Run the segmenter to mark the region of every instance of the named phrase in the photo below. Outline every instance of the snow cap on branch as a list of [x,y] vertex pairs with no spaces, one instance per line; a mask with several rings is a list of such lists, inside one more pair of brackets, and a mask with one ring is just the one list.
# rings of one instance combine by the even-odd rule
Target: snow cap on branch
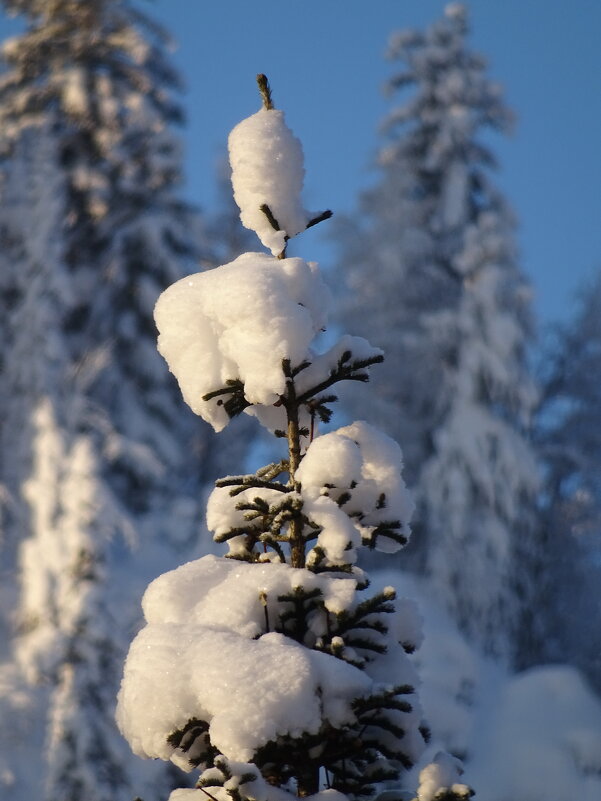
[[[245,227],[255,231],[263,244],[276,256],[285,249],[286,240],[305,230],[310,216],[304,209],[301,201],[304,173],[302,145],[285,123],[284,113],[279,110],[264,108],[241,122],[231,132],[228,140],[234,196],[241,211],[240,218]],[[279,230],[275,229],[273,221],[277,222]]]
[[287,358],[293,365],[302,362],[307,356],[311,341],[324,326],[330,294],[320,275],[316,264],[293,258],[279,260],[262,253],[245,253],[231,263],[181,279],[162,293],[155,307],[155,320],[160,334],[158,347],[178,381],[184,398],[193,411],[211,424],[216,431],[222,430],[230,420],[221,395],[204,401],[204,395],[220,390],[229,382],[242,382],[245,401],[249,404],[273,404],[285,390],[285,377],[282,371],[282,361]]
[[409,522],[414,510],[412,497],[401,476],[403,461],[401,449],[395,441],[362,420],[350,425],[319,437],[311,443],[296,475],[302,486],[303,497],[314,502],[326,494],[336,508],[343,495],[348,496],[341,507],[357,529],[364,544],[384,552],[392,553],[398,551],[410,536]]
[[468,799],[474,794],[470,787],[460,782],[460,778],[463,773],[463,767],[460,760],[445,752],[440,752],[435,755],[434,761],[421,770],[419,777],[419,787],[416,801],[446,801]]
[[[159,577],[149,587],[142,602],[148,625],[139,633],[130,649],[118,702],[117,724],[137,755],[172,760],[187,770],[191,767],[169,736],[193,718],[207,722],[211,741],[228,759],[250,760],[257,749],[280,735],[300,736],[302,732],[316,733],[326,720],[335,728],[353,720],[351,701],[372,691],[372,680],[365,673],[335,657],[309,649],[278,633],[266,631],[266,620],[261,595],[268,599],[270,619],[277,621],[281,615],[282,595],[296,587],[319,589],[327,610],[341,611],[352,604],[356,582],[352,579],[316,575],[284,565],[252,565],[208,556]],[[326,633],[326,621],[314,620],[317,633]]]

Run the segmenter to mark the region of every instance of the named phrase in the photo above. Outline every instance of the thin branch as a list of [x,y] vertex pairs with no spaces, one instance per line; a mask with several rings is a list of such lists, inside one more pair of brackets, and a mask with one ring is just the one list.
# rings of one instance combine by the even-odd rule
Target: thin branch
[[264,213],[273,229],[276,231],[280,231],[281,227],[278,221],[273,214],[269,206],[265,202],[260,206],[260,210]]
[[207,791],[204,787],[197,785],[197,789],[199,789],[203,792],[213,801],[217,801],[216,797]]
[[309,400],[316,394],[343,380],[351,380],[365,382],[370,379],[367,373],[357,372],[376,363],[381,363],[384,359],[382,355],[377,355],[366,359],[354,362],[352,364],[345,366],[341,364],[331,373],[329,377],[312,388],[304,392],[297,399],[299,404],[305,403]]
[[325,210],[325,211],[313,218],[308,222],[306,226],[306,230],[316,225],[325,220],[329,219],[333,216],[333,212],[330,210]]
[[233,497],[248,488],[263,488],[277,491],[288,494],[291,490],[288,486],[275,482],[268,481],[256,478],[253,474],[247,476],[237,476],[220,479],[215,482],[216,487],[226,487],[231,486],[236,487],[238,491],[234,491],[230,493]]
[[264,74],[258,74],[256,78],[263,103],[263,105],[266,110],[273,110],[274,107],[272,99],[271,88],[267,76]]

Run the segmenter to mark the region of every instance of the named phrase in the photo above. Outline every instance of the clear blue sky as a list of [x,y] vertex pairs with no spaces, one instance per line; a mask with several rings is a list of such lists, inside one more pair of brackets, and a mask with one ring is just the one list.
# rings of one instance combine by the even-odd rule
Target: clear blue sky
[[[372,161],[378,142],[378,127],[389,106],[380,89],[392,70],[382,57],[388,37],[395,28],[426,25],[442,13],[445,3],[440,0],[224,0],[152,0],[144,5],[169,28],[178,44],[175,57],[189,88],[184,99],[189,121],[185,139],[189,196],[208,211],[215,203],[214,165],[234,124],[260,106],[254,83],[256,72],[265,72],[270,78],[277,106],[286,110],[288,122],[304,143],[307,170],[306,201],[308,208],[329,207],[338,212],[352,211],[358,192],[373,180]],[[519,238],[523,267],[535,289],[535,307],[542,324],[565,316],[578,283],[601,264],[601,0],[473,0],[469,4],[472,23],[471,45],[489,58],[490,75],[505,86],[507,101],[517,113],[518,122],[512,138],[495,140],[493,146],[500,160],[499,182],[516,211],[520,224]],[[307,233],[295,249],[305,257],[326,261],[329,255],[317,231]]]

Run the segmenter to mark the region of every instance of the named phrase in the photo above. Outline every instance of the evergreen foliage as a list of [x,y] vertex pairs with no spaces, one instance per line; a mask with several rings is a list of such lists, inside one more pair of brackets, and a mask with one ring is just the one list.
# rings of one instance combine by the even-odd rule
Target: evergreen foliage
[[601,276],[597,274],[581,292],[577,313],[571,322],[557,327],[544,359],[541,381],[543,389],[537,421],[537,443],[544,468],[544,480],[539,522],[541,538],[545,546],[540,566],[538,609],[545,610],[539,622],[539,637],[524,652],[524,663],[529,664],[542,661],[564,661],[568,652],[571,662],[583,670],[594,685],[599,688],[600,667],[600,639],[589,627],[589,621],[598,619],[600,611],[598,588],[601,577],[601,438],[599,426],[601,398]]
[[[171,800],[282,801],[298,797],[363,799],[388,791],[400,798],[400,776],[418,760],[428,737],[415,691],[417,677],[408,656],[420,643],[419,623],[409,602],[398,603],[393,587],[363,597],[370,583],[356,562],[360,545],[394,553],[407,542],[412,504],[399,472],[403,461],[397,444],[362,421],[319,436],[317,424],[330,419],[333,389],[343,382],[367,382],[370,367],[382,361],[382,354],[363,339],[344,336],[325,354],[317,355],[308,342],[303,354],[294,338],[296,319],[278,321],[284,355],[278,372],[259,358],[273,333],[266,310],[300,296],[304,263],[279,252],[276,257],[248,253],[205,278],[216,293],[208,309],[199,290],[204,276],[192,276],[165,291],[156,308],[160,346],[189,403],[218,430],[239,413],[252,411],[275,436],[286,440],[287,456],[252,473],[220,478],[208,502],[207,524],[217,542],[228,543],[228,558],[207,556],[161,576],[148,587],[143,602],[147,624],[130,647],[116,715],[121,729],[138,755],[170,759],[185,769],[201,770],[195,790],[174,790]],[[254,194],[266,193],[265,206],[272,207],[266,185],[282,190],[285,154],[268,162],[275,143],[294,141],[290,132],[264,125],[265,142],[253,137],[248,147],[239,133],[257,122],[251,117],[236,128],[236,157],[250,173],[254,157],[268,173],[253,183]],[[250,336],[236,340],[225,326],[217,348],[205,323],[212,320],[216,304],[224,321],[241,312]],[[306,315],[312,315],[314,336],[321,328],[318,266],[312,265]],[[210,350],[203,403],[195,397],[196,347]],[[258,278],[266,297],[239,311],[237,295]],[[262,75],[264,108],[259,114],[276,114]],[[222,340],[233,341],[245,354],[222,351]],[[295,282],[282,290],[281,276],[294,273]],[[197,326],[192,333],[186,321],[193,310]],[[276,397],[273,406],[258,399]]]
[[[403,65],[390,81],[389,90],[401,100],[385,121],[386,142],[379,153],[380,182],[363,197],[358,221],[347,220],[339,229],[341,252],[339,273],[351,291],[343,318],[392,356],[375,386],[374,419],[403,444],[409,480],[416,487],[421,531],[411,549],[413,567],[431,577],[433,585],[464,631],[489,650],[503,655],[511,652],[531,590],[528,567],[534,559],[532,507],[537,486],[536,465],[526,434],[536,395],[527,367],[526,352],[530,337],[529,290],[518,268],[511,211],[490,178],[495,159],[482,137],[487,130],[506,131],[511,119],[498,86],[486,78],[486,62],[467,48],[467,13],[461,3],[447,5],[444,17],[423,32],[403,31],[392,37],[389,56]],[[352,307],[352,297],[362,296],[361,315]]]
[[[192,236],[194,213],[178,197],[181,181],[180,148],[171,128],[183,120],[176,95],[181,83],[166,55],[166,33],[131,4],[120,0],[5,0],[5,9],[24,15],[25,31],[2,45],[4,69],[0,78],[0,169],[2,178],[0,316],[3,336],[0,453],[5,505],[0,557],[7,611],[6,631],[18,622],[11,655],[0,654],[18,667],[32,701],[39,703],[35,724],[39,731],[26,736],[40,762],[36,772],[27,767],[18,738],[10,743],[15,796],[65,801],[129,801],[131,775],[113,719],[114,701],[126,634],[136,625],[133,599],[153,571],[157,549],[165,560],[198,541],[198,497],[210,471],[209,435],[192,416],[175,415],[176,389],[154,347],[153,305],[162,288],[189,271],[202,254]],[[154,773],[156,786],[145,796],[158,798],[167,784]],[[133,571],[132,545],[139,546]]]
[[[107,478],[126,507],[137,516],[148,514],[150,528],[156,528],[167,501],[181,496],[182,483],[189,482],[185,496],[191,504],[203,480],[200,456],[206,445],[206,435],[200,434],[192,418],[182,417],[174,424],[174,389],[155,352],[152,307],[160,290],[189,271],[200,255],[188,232],[193,214],[177,196],[181,181],[180,148],[170,129],[183,118],[175,97],[181,81],[165,56],[166,34],[129,4],[110,0],[57,0],[52,3],[8,0],[6,7],[26,15],[27,31],[4,44],[3,55],[8,67],[0,84],[2,134],[0,144],[6,170],[12,171],[19,140],[44,124],[55,140],[54,162],[63,175],[63,196],[55,200],[61,249],[61,269],[72,290],[61,324],[72,362],[84,381],[94,429],[102,432],[103,461]],[[182,442],[193,443],[183,450]]]

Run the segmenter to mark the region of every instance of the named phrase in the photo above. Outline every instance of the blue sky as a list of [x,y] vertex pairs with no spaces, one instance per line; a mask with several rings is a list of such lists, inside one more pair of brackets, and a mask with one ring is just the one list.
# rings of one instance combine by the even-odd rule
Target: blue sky
[[[215,205],[215,162],[224,149],[229,129],[260,106],[254,83],[256,72],[265,72],[270,78],[277,106],[286,110],[288,121],[305,146],[307,174],[306,201],[308,208],[330,207],[336,212],[351,212],[359,191],[375,179],[371,167],[378,142],[378,126],[390,105],[380,90],[392,68],[382,57],[389,35],[398,28],[426,25],[442,13],[445,3],[438,0],[257,0],[152,0],[144,5],[169,28],[179,46],[174,55],[188,85],[184,100],[190,124],[184,132],[189,196],[208,211]],[[542,324],[567,316],[578,284],[601,264],[601,0],[473,0],[469,4],[472,26],[471,45],[489,58],[490,76],[504,85],[508,102],[518,115],[515,133],[509,138],[492,140],[500,163],[498,181],[518,215],[522,264],[535,289],[535,308]],[[327,263],[330,255],[317,228],[298,242],[295,252]],[[0,36],[8,29],[5,22],[0,25]]]

